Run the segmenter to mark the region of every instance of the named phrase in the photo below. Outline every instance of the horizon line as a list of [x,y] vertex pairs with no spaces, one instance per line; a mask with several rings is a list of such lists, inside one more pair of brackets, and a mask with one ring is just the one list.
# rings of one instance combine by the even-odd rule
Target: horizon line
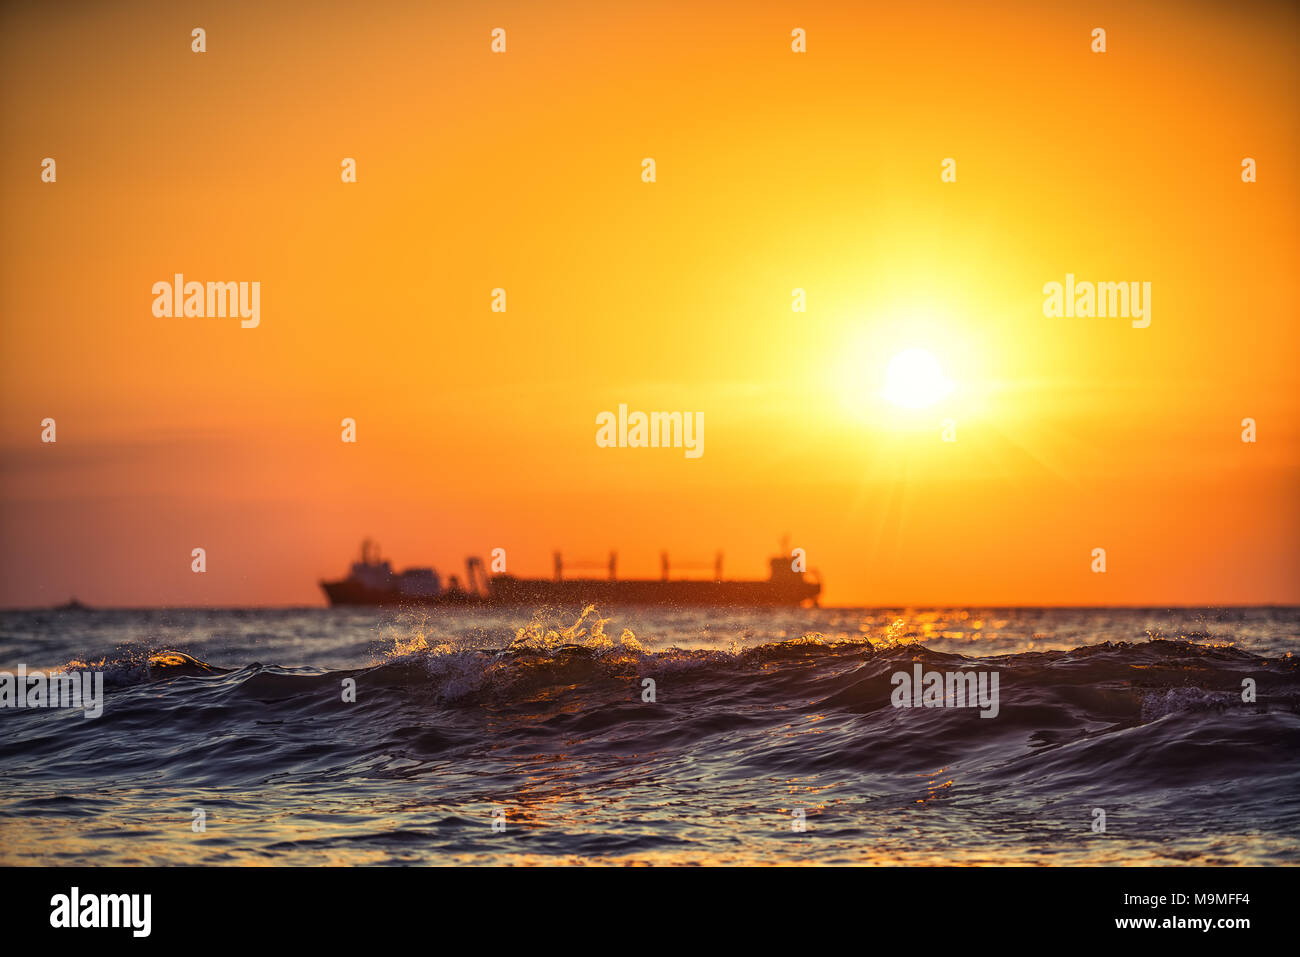
[[[1141,609],[1166,609],[1170,610],[1272,608],[1300,609],[1300,602],[1237,602],[1198,604],[1172,603],[1119,603],[1097,604],[975,602],[940,603],[903,602],[897,603],[839,604],[807,606],[733,605],[707,605],[689,606],[701,610],[731,610],[742,609],[765,610],[936,610],[959,609],[965,610],[1032,609],[1056,610]],[[101,611],[246,611],[255,610],[300,611],[315,610],[344,611],[359,609],[390,611],[416,610],[427,607],[414,603],[407,605],[361,605],[337,607],[326,604],[224,604],[202,605],[93,605],[82,602],[82,609],[68,609],[58,605],[20,606],[0,606],[0,613],[16,612]],[[666,606],[613,603],[608,608],[628,609],[641,608],[655,610]],[[524,605],[487,607],[483,609],[494,610],[529,607]],[[538,605],[534,611],[553,606]]]

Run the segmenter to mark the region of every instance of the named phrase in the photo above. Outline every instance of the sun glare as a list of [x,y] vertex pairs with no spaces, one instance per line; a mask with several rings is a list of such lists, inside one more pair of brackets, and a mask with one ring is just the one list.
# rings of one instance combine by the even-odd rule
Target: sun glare
[[885,385],[881,395],[888,401],[903,408],[918,409],[932,405],[948,396],[953,391],[953,383],[945,377],[937,359],[926,350],[911,348],[897,354],[890,361],[886,371]]

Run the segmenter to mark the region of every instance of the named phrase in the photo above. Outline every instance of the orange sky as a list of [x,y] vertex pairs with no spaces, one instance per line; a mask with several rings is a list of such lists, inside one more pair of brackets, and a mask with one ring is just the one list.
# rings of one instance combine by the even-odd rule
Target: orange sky
[[[1300,602],[1300,441],[1296,297],[1300,91],[1295,8],[1254,4],[1092,4],[1078,13],[1041,5],[688,3],[394,4],[376,1],[356,12],[334,3],[7,5],[0,14],[0,248],[3,319],[0,438],[0,604],[206,604],[321,603],[316,580],[344,572],[361,537],[373,534],[398,566],[432,563],[459,573],[462,556],[506,547],[512,572],[548,575],[553,547],[577,559],[619,550],[621,574],[657,575],[659,550],[702,563],[724,548],[729,575],[758,578],[784,533],[824,576],[828,604]],[[597,448],[595,416],[619,405],[705,413],[705,451]],[[261,323],[153,316],[151,286],[178,271],[197,281],[261,281]],[[1090,280],[1152,282],[1153,321],[1044,317],[1042,285],[1068,273]],[[907,412],[879,399],[887,360],[906,347],[932,351],[957,389],[938,406]],[[190,573],[192,547],[208,549],[208,573]],[[358,183],[340,182],[341,158],[357,158]],[[507,28],[507,54],[491,54],[489,32]],[[355,446],[339,441],[345,415],[359,422]],[[1090,572],[1092,548],[1107,548],[1108,573]],[[790,52],[791,28],[807,30],[808,53]],[[192,27],[207,29],[207,53],[190,52]],[[1239,441],[1245,416],[1258,420],[1258,443]],[[492,288],[507,289],[508,312],[489,311]],[[1258,160],[1258,183],[1240,181],[1244,156]],[[58,443],[40,443],[44,417],[57,419]],[[1107,53],[1089,51],[1095,26],[1108,29]],[[807,289],[808,312],[791,312],[792,288]],[[641,182],[641,158],[656,159],[658,182]],[[957,183],[939,181],[944,157],[957,160]],[[45,156],[57,159],[57,183],[40,182]],[[940,441],[943,418],[957,421],[957,442]]]

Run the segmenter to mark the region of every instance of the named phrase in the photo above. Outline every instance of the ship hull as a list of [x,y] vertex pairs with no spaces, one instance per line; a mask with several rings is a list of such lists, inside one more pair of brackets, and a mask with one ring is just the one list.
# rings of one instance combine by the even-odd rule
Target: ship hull
[[568,604],[591,603],[667,606],[795,606],[814,602],[821,591],[819,584],[802,582],[739,581],[583,580],[559,581],[540,579],[517,579],[506,576],[492,578],[492,600],[504,604]]
[[820,592],[820,584],[807,582],[738,581],[582,580],[558,581],[543,579],[521,579],[502,575],[491,578],[489,594],[482,596],[459,592],[431,596],[407,595],[397,591],[371,589],[352,581],[322,582],[322,587],[332,606],[439,606],[443,605],[538,606],[601,604],[606,605],[689,606],[794,606],[815,604]]
[[428,606],[460,606],[485,604],[488,599],[464,592],[443,592],[436,595],[407,594],[397,590],[382,590],[369,588],[350,579],[331,582],[321,582],[321,586],[331,606],[407,606],[411,605]]

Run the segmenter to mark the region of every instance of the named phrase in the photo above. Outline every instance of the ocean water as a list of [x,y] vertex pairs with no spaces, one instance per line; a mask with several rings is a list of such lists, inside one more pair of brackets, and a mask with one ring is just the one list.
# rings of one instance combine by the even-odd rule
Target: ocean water
[[[333,864],[564,863],[839,864],[1300,864],[1300,609],[587,609],[517,611],[177,610],[0,613],[0,669],[103,669],[104,713],[88,720],[82,710],[0,708],[0,864]],[[895,707],[893,674],[997,673],[997,711],[962,706],[944,691],[942,707]],[[1250,678],[1258,699],[1243,702],[1243,680]],[[346,678],[355,681],[355,701],[344,701]]]

